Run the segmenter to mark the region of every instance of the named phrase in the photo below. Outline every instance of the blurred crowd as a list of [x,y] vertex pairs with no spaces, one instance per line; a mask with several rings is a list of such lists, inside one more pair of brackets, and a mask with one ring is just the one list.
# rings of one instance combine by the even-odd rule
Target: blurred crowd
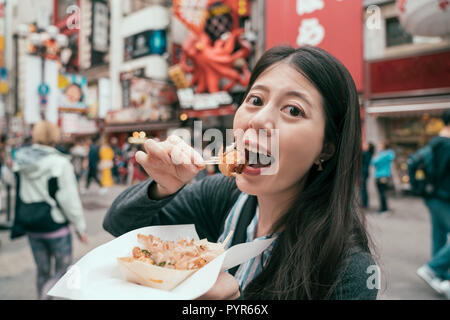
[[[27,235],[38,270],[37,285],[39,297],[46,298],[45,292],[64,273],[72,260],[72,245],[69,225],[73,226],[80,241],[87,243],[86,226],[80,194],[88,194],[92,181],[99,185],[98,193],[103,196],[112,185],[130,186],[148,179],[148,175],[137,162],[135,158],[136,151],[142,150],[142,145],[125,143],[121,147],[116,137],[98,136],[78,137],[71,143],[61,143],[59,128],[51,123],[43,122],[34,126],[32,135],[19,145],[3,138],[0,142],[0,180],[2,189],[6,186],[11,190],[15,190],[14,220],[10,227],[12,239]],[[444,128],[436,137],[410,157],[408,163],[410,176],[411,190],[416,196],[421,196],[429,210],[432,233],[431,259],[417,270],[417,275],[430,285],[434,290],[450,299],[450,244],[447,239],[450,232],[450,109],[443,116]],[[367,212],[369,205],[368,182],[372,171],[378,196],[378,214],[388,217],[393,212],[389,207],[388,196],[393,184],[391,167],[396,154],[384,141],[376,147],[371,143],[364,145],[362,160],[362,174],[360,191],[361,207]],[[217,167],[208,165],[194,180],[200,180],[206,176],[217,173]],[[53,257],[58,261],[54,274],[50,274],[49,257]],[[4,209],[4,204],[0,203],[0,208]]]
[[[442,116],[444,127],[437,136],[432,139],[424,146],[408,157],[408,163],[409,181],[412,194],[423,198],[430,214],[431,230],[431,259],[415,271],[417,275],[439,294],[444,295],[450,300],[450,244],[449,240],[450,230],[450,108]],[[392,175],[392,163],[395,158],[395,152],[384,142],[379,145],[378,153],[374,144],[368,143],[364,148],[362,160],[361,199],[361,207],[367,210],[369,206],[369,200],[367,182],[373,165],[374,178],[378,195],[379,208],[376,213],[385,217],[393,214],[388,205],[388,191],[394,189]]]

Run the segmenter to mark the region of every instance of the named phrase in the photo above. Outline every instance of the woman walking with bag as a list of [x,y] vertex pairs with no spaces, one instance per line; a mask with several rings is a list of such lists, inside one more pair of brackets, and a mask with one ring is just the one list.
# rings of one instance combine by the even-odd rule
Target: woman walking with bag
[[[16,174],[16,202],[14,223],[11,232],[12,240],[27,234],[37,268],[37,290],[39,299],[46,299],[46,293],[67,270],[72,262],[72,239],[69,224],[73,225],[80,241],[87,244],[86,226],[81,201],[79,197],[74,169],[69,157],[59,152],[54,147],[60,138],[60,130],[55,124],[48,122],[41,122],[34,125],[32,133],[33,145],[19,149],[16,153],[16,160],[14,164],[14,170]],[[54,270],[52,272],[52,262],[53,258],[55,263]]]

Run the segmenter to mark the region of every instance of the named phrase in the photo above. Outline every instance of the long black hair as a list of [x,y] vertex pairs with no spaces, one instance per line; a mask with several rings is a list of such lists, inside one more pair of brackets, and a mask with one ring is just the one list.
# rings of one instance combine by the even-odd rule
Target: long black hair
[[359,211],[355,189],[361,170],[361,126],[358,94],[353,80],[347,69],[335,58],[324,50],[313,47],[304,47],[297,49],[287,46],[279,46],[269,50],[260,58],[253,71],[245,97],[256,80],[267,68],[281,62],[289,64],[310,81],[320,93],[323,99],[323,107],[326,117],[324,143],[332,143],[335,148],[334,155],[323,164],[323,171],[319,171],[317,166],[313,165],[307,175],[304,187],[295,198],[291,206],[274,226],[273,231],[282,230],[269,260],[259,275],[245,288],[244,299],[331,299],[339,282],[337,271],[351,250],[357,249],[370,253],[370,244],[363,218]]

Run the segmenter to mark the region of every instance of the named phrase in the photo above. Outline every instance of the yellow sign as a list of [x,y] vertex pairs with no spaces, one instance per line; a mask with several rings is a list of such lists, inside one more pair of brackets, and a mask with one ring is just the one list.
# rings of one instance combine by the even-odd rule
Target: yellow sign
[[180,65],[175,65],[170,68],[169,67],[168,73],[175,85],[178,89],[188,88],[189,87],[189,83]]
[[4,81],[0,81],[0,94],[5,95],[8,93],[9,89],[8,83]]

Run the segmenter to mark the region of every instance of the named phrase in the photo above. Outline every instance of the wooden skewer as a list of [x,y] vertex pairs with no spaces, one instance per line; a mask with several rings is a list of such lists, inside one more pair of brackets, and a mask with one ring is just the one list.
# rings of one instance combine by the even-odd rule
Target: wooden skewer
[[234,230],[231,230],[227,236],[222,243],[223,247],[225,248],[231,239],[232,236],[234,232]]
[[204,161],[204,164],[207,165],[216,165],[220,163],[220,158],[218,157],[212,157],[209,159]]
[[[207,165],[216,165],[221,163],[221,157],[217,156],[218,157],[212,157],[209,159],[204,161],[204,164]],[[235,147],[235,143],[232,144],[226,148],[226,152],[228,152],[234,149]]]

